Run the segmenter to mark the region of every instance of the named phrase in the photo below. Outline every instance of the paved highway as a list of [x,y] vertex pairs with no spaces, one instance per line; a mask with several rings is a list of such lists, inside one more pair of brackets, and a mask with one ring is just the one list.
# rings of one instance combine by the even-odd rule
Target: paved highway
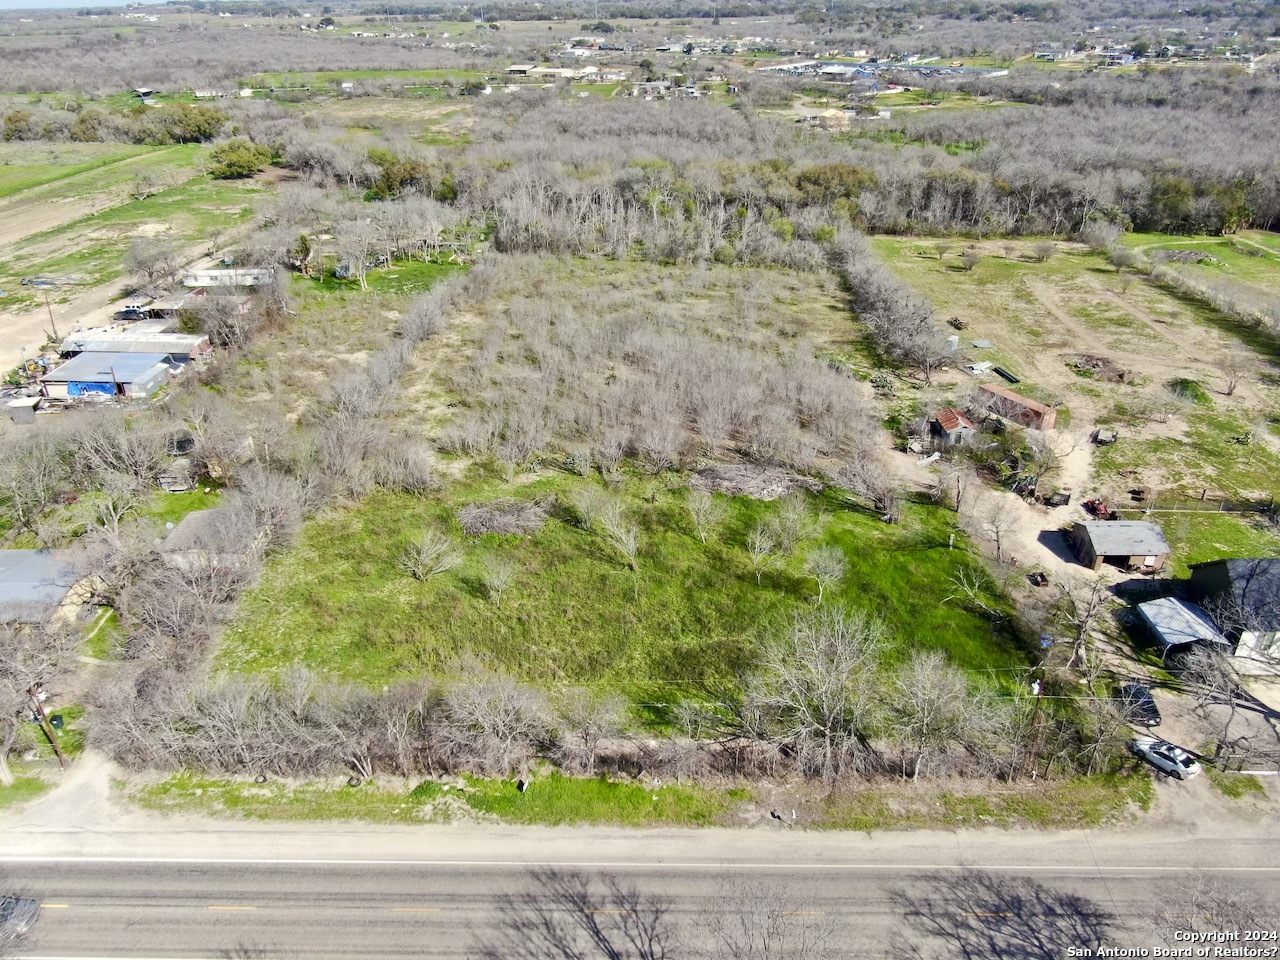
[[[41,899],[45,910],[35,933],[20,951],[23,958],[132,958],[136,960],[214,960],[239,947],[256,946],[266,958],[462,958],[474,948],[477,935],[498,925],[503,896],[531,891],[530,864],[554,863],[595,876],[617,874],[643,892],[670,900],[669,920],[688,944],[705,937],[707,917],[729,908],[724,893],[734,879],[752,878],[780,899],[793,924],[830,924],[835,934],[823,957],[889,958],[908,932],[920,935],[921,921],[903,918],[928,895],[961,893],[943,912],[949,924],[1002,928],[1002,935],[1024,939],[1050,932],[1050,953],[1020,953],[1016,956],[1064,956],[1082,935],[1070,923],[1055,933],[1050,909],[1013,899],[1046,888],[1056,896],[1077,895],[1102,912],[1123,920],[1148,912],[1160,885],[1185,878],[1185,866],[1196,865],[1238,887],[1268,891],[1280,877],[1280,850],[1268,831],[1254,838],[1194,837],[1159,831],[1075,834],[973,832],[866,836],[720,830],[643,832],[490,828],[292,828],[207,824],[192,829],[95,831],[0,830],[0,871],[7,887]],[[1119,947],[1154,947],[1158,940],[1138,923],[1115,923],[1105,941]],[[996,876],[1011,885],[1000,892],[965,890],[965,878]],[[935,938],[936,957],[957,956],[956,944]]]

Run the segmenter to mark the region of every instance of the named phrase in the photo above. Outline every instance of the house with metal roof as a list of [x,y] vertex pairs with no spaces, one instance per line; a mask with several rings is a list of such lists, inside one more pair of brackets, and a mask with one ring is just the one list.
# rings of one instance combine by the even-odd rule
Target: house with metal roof
[[1228,639],[1235,643],[1237,657],[1274,664],[1280,662],[1280,558],[1233,558],[1191,564],[1191,577],[1188,583],[1188,595],[1209,609],[1214,620]]
[[45,620],[61,606],[80,578],[69,559],[71,552],[56,550],[0,550],[0,622],[39,622]]
[[46,397],[53,399],[68,399],[88,397],[107,398],[144,398],[153,395],[170,380],[174,366],[168,354],[110,352],[106,353],[86,353],[78,355],[41,377],[42,388]]
[[1154,573],[1164,569],[1169,559],[1170,548],[1161,528],[1156,524],[1145,521],[1112,520],[1108,521],[1077,521],[1071,528],[1068,539],[1081,563],[1096,571],[1106,562],[1127,570],[1145,573]]
[[1197,646],[1221,646],[1225,652],[1230,652],[1230,643],[1222,634],[1205,611],[1196,604],[1166,597],[1138,604],[1137,609],[1140,617],[1150,630],[1163,659],[1168,660],[1170,656],[1187,653]]
[[931,433],[940,439],[944,446],[969,444],[977,434],[978,428],[972,419],[956,408],[946,407],[937,411],[930,422]]
[[1057,409],[1017,393],[999,384],[982,384],[979,388],[979,394],[982,401],[990,410],[1003,418],[1033,429],[1050,430],[1056,427]]

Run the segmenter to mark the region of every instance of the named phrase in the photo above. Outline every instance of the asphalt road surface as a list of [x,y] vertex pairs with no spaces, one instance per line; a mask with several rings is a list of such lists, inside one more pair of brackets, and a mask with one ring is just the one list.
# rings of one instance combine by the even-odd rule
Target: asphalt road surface
[[[991,935],[993,944],[1027,942],[1031,953],[994,950],[988,956],[1066,957],[1068,947],[1086,945],[1092,928],[1056,914],[1059,905],[1075,903],[1112,919],[1103,941],[1111,946],[1150,949],[1161,943],[1139,918],[1150,913],[1165,886],[1185,884],[1189,866],[1243,889],[1274,890],[1280,871],[1275,839],[1180,838],[1172,834],[960,834],[855,836],[810,834],[756,836],[720,831],[632,833],[598,831],[382,832],[235,831],[225,825],[202,844],[214,854],[196,854],[200,834],[93,837],[0,834],[0,873],[7,888],[41,900],[44,915],[17,955],[24,958],[134,958],[140,960],[219,958],[238,948],[257,947],[264,958],[457,958],[473,956],[479,938],[500,926],[503,898],[537,891],[530,865],[552,863],[593,876],[616,875],[646,895],[665,900],[668,920],[686,946],[705,941],[709,918],[741,907],[731,888],[744,879],[784,911],[789,925],[827,929],[831,936],[823,958],[889,958],[911,937],[939,957],[958,956],[960,939]],[[107,848],[109,853],[67,854],[66,848]],[[998,878],[1000,889],[982,888],[983,878]]]

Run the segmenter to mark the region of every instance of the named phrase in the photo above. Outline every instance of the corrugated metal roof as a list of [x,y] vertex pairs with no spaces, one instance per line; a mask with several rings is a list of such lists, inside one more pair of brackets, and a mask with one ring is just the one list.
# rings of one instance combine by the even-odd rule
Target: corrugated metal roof
[[142,380],[154,371],[157,366],[167,366],[169,361],[168,354],[86,352],[72,358],[41,378],[45,382],[129,383]]
[[1053,409],[1045,404],[1017,393],[998,384],[984,384],[979,387],[982,392],[994,395],[1016,404],[1024,408],[1040,414],[1047,414]]
[[1157,556],[1170,554],[1170,548],[1160,527],[1156,524],[1144,521],[1078,521],[1077,525],[1084,528],[1097,556]]
[[936,413],[935,419],[945,432],[951,432],[962,427],[970,429],[976,429],[974,422],[962,412],[954,408],[943,408]]
[[1139,604],[1137,608],[1141,617],[1149,624],[1162,648],[1197,642],[1207,642],[1230,646],[1202,608],[1195,604],[1171,598],[1162,598]]
[[150,334],[139,334],[131,330],[108,335],[93,337],[71,336],[60,347],[60,353],[108,353],[112,352],[187,355],[198,350],[208,342],[208,337],[202,334],[160,333]]
[[69,560],[70,551],[42,550],[0,550],[0,620],[37,610],[46,610],[60,603],[79,578]]
[[161,553],[173,553],[203,548],[207,549],[213,540],[213,534],[230,514],[228,508],[218,507],[209,509],[194,511],[183,518],[164,540],[160,547]]

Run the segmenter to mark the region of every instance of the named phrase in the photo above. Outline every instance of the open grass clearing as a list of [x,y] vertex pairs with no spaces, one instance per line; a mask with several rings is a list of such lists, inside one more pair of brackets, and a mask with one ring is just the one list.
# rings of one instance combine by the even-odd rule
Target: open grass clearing
[[21,192],[67,178],[81,175],[124,160],[156,152],[154,147],[130,146],[118,144],[72,143],[29,144],[13,142],[0,143],[0,198],[8,197]]
[[[458,569],[419,583],[398,567],[410,538],[429,526],[463,540],[453,514],[463,505],[507,496],[568,498],[587,481],[549,473],[512,489],[496,480],[430,497],[378,494],[308,525],[298,545],[271,560],[260,587],[246,598],[217,658],[221,669],[281,672],[298,663],[372,684],[412,675],[446,673],[461,654],[474,653],[520,676],[546,686],[589,685],[621,691],[660,722],[662,706],[739,682],[762,641],[785,629],[796,614],[813,606],[817,591],[797,554],[762,575],[759,586],[744,544],[750,529],[777,509],[777,505],[730,497],[724,530],[704,546],[694,534],[684,510],[683,492],[637,476],[619,493],[643,540],[634,575],[604,539],[560,518],[523,537],[487,535],[460,543],[466,562]],[[893,656],[918,646],[942,649],[965,668],[998,671],[1026,663],[1013,637],[989,618],[946,599],[952,575],[977,563],[958,538],[958,549],[947,549],[953,516],[935,507],[913,506],[902,525],[890,525],[823,495],[812,500],[829,517],[819,542],[840,548],[851,571],[842,585],[828,592],[828,600],[881,614],[889,627]],[[489,557],[502,557],[517,567],[516,582],[496,605],[485,593],[480,565]]]
[[1150,809],[1155,799],[1154,779],[1143,770],[1135,774],[1120,774],[1009,784],[974,783],[960,790],[941,785],[904,784],[896,787],[858,788],[832,794],[820,826],[830,829],[864,831],[889,828],[916,829],[1051,826],[1058,829],[1079,829],[1112,824]]
[[7,292],[0,300],[0,307],[11,309],[40,305],[43,301],[19,283],[22,277],[46,276],[70,279],[66,286],[52,292],[55,303],[77,291],[112,282],[123,275],[122,259],[134,237],[164,235],[185,246],[213,240],[234,226],[249,221],[271,186],[254,181],[238,182],[198,179],[167,189],[140,200],[133,200],[29,237],[6,249],[0,261],[0,288]]

